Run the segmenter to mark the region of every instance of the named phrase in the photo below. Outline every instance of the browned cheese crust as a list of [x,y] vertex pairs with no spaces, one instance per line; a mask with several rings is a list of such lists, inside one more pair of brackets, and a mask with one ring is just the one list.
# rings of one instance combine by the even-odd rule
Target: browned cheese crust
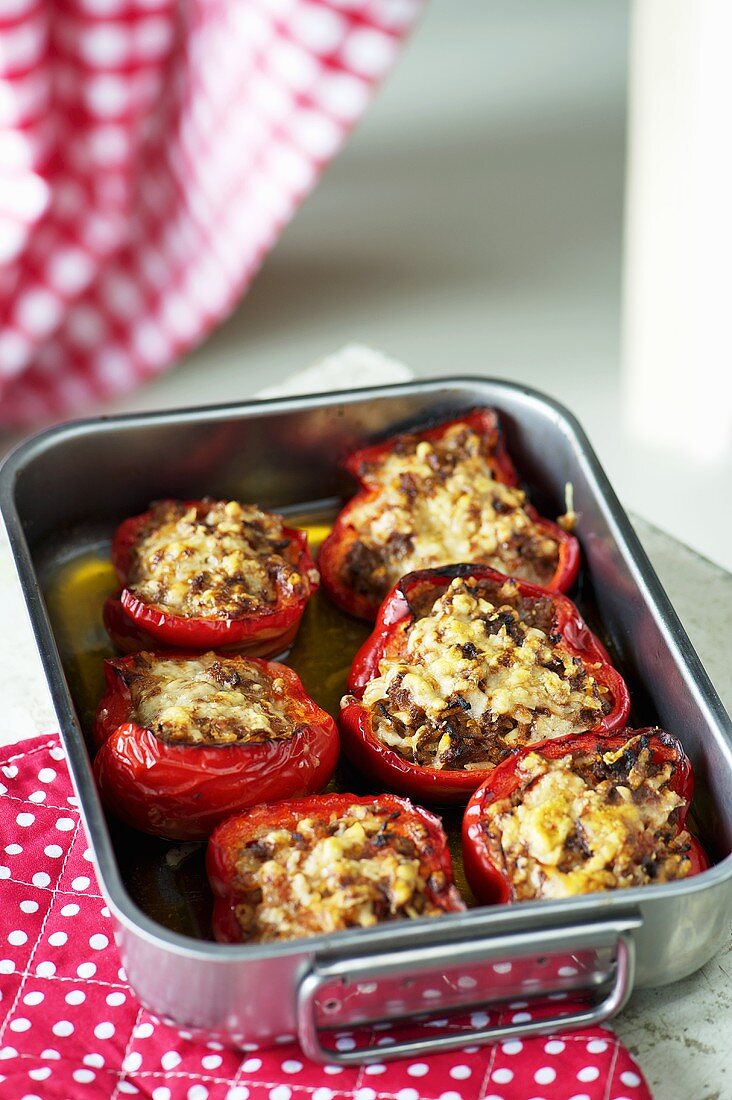
[[441,597],[430,596],[428,586],[409,599],[416,619],[407,625],[379,664],[379,675],[366,686],[362,702],[371,712],[372,729],[379,739],[405,759],[425,767],[450,770],[483,770],[494,766],[515,748],[547,738],[583,731],[596,725],[613,706],[607,689],[593,678],[591,666],[571,654],[551,631],[551,602],[524,599],[511,580],[498,587],[470,578],[455,578]]
[[282,517],[236,501],[209,501],[204,512],[183,502],[163,501],[153,505],[131,553],[127,586],[145,602],[182,617],[239,619],[273,608],[281,596],[307,596],[318,574],[304,575],[299,572],[296,556],[287,550],[292,545],[284,533]]
[[486,806],[482,825],[492,861],[503,869],[513,886],[513,899],[558,898],[598,891],[666,882],[684,877],[690,870],[688,831],[677,834],[678,813],[683,801],[670,787],[672,764],[654,764],[650,750],[639,736],[615,751],[549,761],[532,752],[520,764],[521,787],[513,796]]
[[439,915],[443,911],[430,900],[429,889],[440,891],[446,886],[444,872],[425,869],[431,849],[427,828],[411,820],[408,830],[400,830],[400,810],[353,804],[343,815],[332,814],[326,819],[311,816],[300,819],[295,829],[279,828],[263,830],[261,835],[242,849],[236,864],[238,886],[247,896],[235,906],[235,913],[247,942],[266,942],[291,939],[355,927],[370,927],[383,921]]
[[439,440],[432,442],[406,435],[393,450],[360,471],[370,489],[376,489],[375,498],[365,500],[349,510],[349,521],[358,537],[347,553],[342,581],[362,594],[382,597],[400,577],[410,571],[461,562],[479,562],[537,584],[548,584],[558,565],[558,545],[527,515],[525,493],[494,479],[490,458],[495,442],[465,426],[455,425]]
[[128,660],[123,675],[130,692],[133,707],[130,720],[150,730],[161,740],[168,743],[207,746],[244,745],[292,738],[296,725],[283,679],[269,676],[253,663],[241,657],[225,657],[211,652],[199,657],[159,657],[150,653],[138,653]]

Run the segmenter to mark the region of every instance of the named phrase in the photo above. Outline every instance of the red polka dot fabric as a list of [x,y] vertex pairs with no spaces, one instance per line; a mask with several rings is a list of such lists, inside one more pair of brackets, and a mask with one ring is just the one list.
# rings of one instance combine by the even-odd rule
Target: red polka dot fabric
[[[202,1043],[164,1024],[141,1007],[130,990],[115,947],[109,911],[101,895],[58,738],[25,741],[0,753],[0,821],[2,828],[0,895],[3,918],[0,936],[0,1093],[4,1100],[118,1100],[127,1095],[157,1100],[650,1100],[650,1093],[637,1065],[610,1029],[604,1027],[482,1047],[470,1045],[471,1028],[486,1027],[488,1014],[478,1011],[449,1025],[465,1031],[465,1046],[451,1053],[350,1068],[308,1062],[291,1036],[283,1036],[274,1049],[233,1051],[216,1042]],[[387,1049],[395,1040],[390,1028],[380,1025],[369,1034],[370,1044]],[[353,1050],[362,1036],[345,1030],[335,1035],[338,1050]],[[400,1029],[399,1037],[424,1035],[435,1020]],[[526,1003],[515,1002],[506,1010],[513,1020],[528,1016]]]
[[365,108],[374,89],[390,67],[425,0],[2,0],[0,7],[0,424],[18,426],[55,419],[130,389],[166,368],[197,342],[234,306],[283,228]]

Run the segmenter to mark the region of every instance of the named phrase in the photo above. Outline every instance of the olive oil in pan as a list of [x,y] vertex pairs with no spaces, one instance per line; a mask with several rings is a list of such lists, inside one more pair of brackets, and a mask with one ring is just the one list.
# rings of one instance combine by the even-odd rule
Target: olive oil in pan
[[47,569],[42,579],[44,596],[72,697],[88,744],[93,745],[92,732],[96,710],[104,688],[103,660],[116,654],[102,622],[102,608],[106,598],[118,589],[119,584],[109,559],[109,543],[96,544],[78,549],[78,553]]
[[[370,624],[347,615],[336,607],[320,589],[308,605],[292,648],[284,661],[299,674],[307,693],[332,716],[337,717],[341,698],[345,691],[346,680],[354,655],[369,635]],[[329,532],[334,518],[334,512],[322,514],[296,514],[287,516],[288,523],[307,530],[311,554],[315,557],[321,544]]]
[[[109,557],[109,540],[100,541],[97,530],[94,538],[77,540],[78,550],[48,563],[43,576],[44,594],[70,689],[91,752],[94,717],[104,686],[103,659],[116,655],[102,623],[103,601],[119,588]],[[203,845],[173,843],[149,837],[116,822],[111,822],[112,836],[123,879],[133,901],[151,917],[172,930],[198,938],[210,939],[211,898],[205,878]],[[321,588],[309,603],[291,651],[282,659],[298,673],[309,696],[336,718],[352,659],[370,632],[370,625],[345,614],[327,599]],[[468,904],[475,904],[464,875],[461,856],[462,807],[439,810],[447,834],[458,888]],[[288,512],[287,523],[307,530],[313,557],[328,533],[337,510],[316,508]],[[328,790],[362,793],[378,792],[342,758]],[[577,590],[570,594],[593,629],[602,634],[591,587],[582,575]],[[645,698],[633,717],[639,725],[653,723]]]
[[[106,599],[118,590],[119,584],[110,560],[110,543],[96,539],[91,546],[80,539],[78,551],[47,565],[43,578],[44,595],[72,696],[87,740],[91,746],[95,712],[104,688],[103,659],[115,657],[115,650],[102,623],[102,608]],[[307,692],[329,713],[337,715],[352,657],[369,634],[369,625],[343,614],[319,591],[307,608],[293,647],[284,659],[300,676]],[[329,531],[333,516],[333,511],[326,513],[288,515],[288,522],[308,531],[313,556]]]
[[[93,751],[93,728],[95,715],[104,687],[103,660],[116,655],[102,622],[102,609],[105,599],[119,588],[119,584],[109,558],[110,542],[88,541],[85,546],[81,539],[78,551],[44,570],[44,595],[70,689],[91,755]],[[110,830],[123,881],[133,901],[152,918],[170,929],[199,938],[209,938],[211,900],[206,881],[203,858],[203,846],[175,844],[142,834],[110,818]]]
[[[96,711],[104,688],[103,660],[116,655],[102,622],[102,604],[120,587],[110,560],[110,540],[100,540],[97,532],[87,538],[75,534],[76,549],[47,562],[43,574],[44,595],[69,687],[89,749],[93,754],[93,728]],[[183,844],[146,836],[112,819],[110,827],[122,878],[133,901],[151,917],[174,931],[200,938],[210,939],[211,898],[204,870],[205,845]],[[309,603],[293,648],[284,659],[300,676],[308,693],[326,710],[336,716],[353,656],[369,633],[369,626],[342,613],[319,591]],[[327,534],[335,512],[312,512],[289,515],[287,521],[308,531],[313,555]],[[329,789],[351,790],[361,794],[369,788],[342,763]]]

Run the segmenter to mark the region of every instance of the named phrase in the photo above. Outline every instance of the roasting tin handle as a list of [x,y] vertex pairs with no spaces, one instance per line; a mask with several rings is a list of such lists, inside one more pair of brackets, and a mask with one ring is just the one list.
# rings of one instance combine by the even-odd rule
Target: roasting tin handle
[[[453,1049],[469,1044],[480,1044],[601,1024],[622,1009],[632,992],[635,966],[635,947],[632,933],[643,923],[638,915],[612,921],[532,930],[367,956],[317,961],[303,977],[297,991],[298,1038],[306,1055],[315,1061],[354,1065]],[[327,1047],[322,1039],[350,1027],[402,1022],[426,1013],[445,1015],[488,1008],[498,1013],[516,998],[543,1003],[542,1018],[532,1019],[530,1013],[521,1013],[521,1020],[491,1024],[488,1014],[480,1014],[487,1024],[470,1031],[452,1029],[440,1035],[438,1021],[434,1021],[435,1035],[397,1042],[383,1036],[379,1045],[354,1049],[351,1038]],[[592,992],[601,997],[594,1003],[562,1013],[561,1004],[571,993],[578,996]],[[546,1006],[557,1008],[547,1014]]]

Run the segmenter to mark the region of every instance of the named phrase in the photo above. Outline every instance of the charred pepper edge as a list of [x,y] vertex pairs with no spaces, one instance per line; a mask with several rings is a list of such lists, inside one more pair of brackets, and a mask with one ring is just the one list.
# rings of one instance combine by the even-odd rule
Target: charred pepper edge
[[487,565],[462,563],[452,565],[414,571],[400,578],[382,601],[374,629],[355,655],[348,678],[348,691],[359,696],[368,681],[378,674],[378,663],[388,642],[394,634],[396,626],[413,615],[408,596],[419,585],[430,584],[444,592],[455,579],[476,578],[500,585],[511,583],[516,585],[521,595],[550,601],[556,610],[557,627],[569,649],[573,654],[596,663],[612,665],[606,648],[597,636],[587,626],[574,603],[565,595],[521,579],[505,575]]
[[[555,760],[567,755],[591,752],[603,753],[620,747],[633,737],[644,737],[651,746],[655,762],[673,762],[674,768],[669,788],[684,800],[676,824],[676,836],[684,831],[693,795],[694,781],[691,763],[678,739],[657,727],[645,727],[637,730],[627,729],[608,735],[587,732],[544,741],[521,749],[501,763],[472,795],[464,813],[462,829],[462,855],[466,877],[475,896],[481,904],[511,904],[511,882],[507,875],[493,863],[484,836],[482,823],[485,807],[494,802],[509,797],[520,787],[521,781],[517,774],[518,765],[528,754],[537,753],[546,759]],[[697,838],[690,834],[690,877],[708,868],[710,864],[706,853]]]
[[[519,487],[518,475],[505,446],[505,442],[496,411],[489,409],[478,409],[425,430],[400,433],[384,441],[351,453],[342,463],[343,468],[357,479],[360,486],[355,494],[342,508],[330,533],[321,546],[318,557],[322,585],[329,597],[346,612],[360,618],[372,621],[378,613],[380,601],[353,590],[341,580],[342,567],[349,549],[359,536],[350,523],[350,514],[355,507],[379,496],[379,489],[369,488],[362,475],[362,467],[395,447],[398,441],[406,435],[418,435],[421,440],[433,441],[440,438],[455,425],[464,424],[483,435],[495,434],[497,438],[494,456],[499,481],[511,487]],[[557,567],[548,587],[553,591],[567,591],[575,581],[580,566],[580,552],[578,540],[554,522],[540,515],[528,500],[523,508],[536,527],[557,542],[558,556]]]

